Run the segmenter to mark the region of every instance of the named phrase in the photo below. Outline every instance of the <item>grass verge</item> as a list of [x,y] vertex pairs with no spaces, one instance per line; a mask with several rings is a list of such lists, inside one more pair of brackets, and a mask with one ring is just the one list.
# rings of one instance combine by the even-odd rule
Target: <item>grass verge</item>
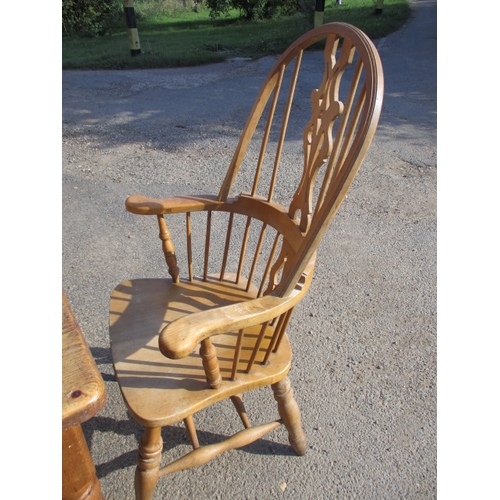
[[[125,20],[123,26],[111,29],[107,35],[96,37],[62,36],[62,69],[122,69],[190,66],[220,62],[232,57],[244,57],[255,58],[283,52],[295,39],[313,27],[313,16],[301,14],[265,21],[255,22],[241,21],[238,11],[231,11],[227,17],[214,21],[210,20],[208,8],[199,7],[196,12],[187,10],[170,15],[155,13],[142,14],[136,9],[138,15],[137,24],[142,54],[132,57],[130,51]],[[326,0],[325,5],[324,22],[340,21],[350,23],[360,28],[373,39],[381,38],[401,27],[408,18],[411,12],[408,0],[384,0],[382,15],[375,15],[375,0],[343,0],[341,5],[336,5],[336,0]]]

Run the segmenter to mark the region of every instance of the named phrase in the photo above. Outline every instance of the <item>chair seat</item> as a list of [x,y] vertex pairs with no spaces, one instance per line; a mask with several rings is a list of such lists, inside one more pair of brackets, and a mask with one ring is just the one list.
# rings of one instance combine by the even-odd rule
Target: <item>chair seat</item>
[[179,421],[218,401],[243,392],[276,383],[286,377],[290,367],[292,353],[288,339],[285,334],[278,352],[272,354],[265,366],[261,363],[270,340],[273,329],[269,327],[260,349],[263,357],[258,357],[250,373],[245,373],[246,364],[250,357],[251,347],[260,330],[260,326],[246,328],[235,380],[231,381],[232,363],[238,332],[223,334],[212,338],[213,345],[217,350],[222,381],[218,389],[211,389],[206,380],[198,345],[196,350],[185,358],[176,360],[166,358],[160,351],[158,345],[159,334],[165,326],[184,315],[252,299],[258,292],[253,286],[246,292],[246,280],[241,280],[237,285],[229,274],[222,282],[215,276],[210,276],[206,282],[196,278],[192,281],[182,280],[176,284],[170,279],[141,279],[126,281],[117,286],[111,295],[110,306],[110,332],[111,348],[116,377],[129,410],[138,422],[147,427],[160,427]]

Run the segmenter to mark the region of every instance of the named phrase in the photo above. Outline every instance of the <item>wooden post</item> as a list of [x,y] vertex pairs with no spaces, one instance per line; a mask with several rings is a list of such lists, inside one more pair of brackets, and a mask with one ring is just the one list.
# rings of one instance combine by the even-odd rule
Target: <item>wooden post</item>
[[135,56],[141,54],[140,44],[135,15],[133,4],[133,0],[122,0],[123,2],[124,11],[128,34],[130,51],[132,56]]
[[316,0],[315,10],[314,23],[314,27],[317,27],[322,25],[323,24],[324,14],[325,0]]
[[303,456],[306,452],[306,438],[301,425],[301,418],[299,409],[294,397],[293,390],[291,387],[288,377],[271,386],[274,393],[274,397],[278,404],[278,410],[281,418],[289,434],[289,441],[293,449],[299,456]]
[[219,389],[222,379],[221,377],[219,363],[217,357],[217,352],[215,348],[211,342],[209,338],[205,339],[201,342],[200,354],[205,372],[206,377],[209,384],[211,388],[215,389]]
[[76,425],[67,429],[62,432],[62,500],[80,500],[84,498],[87,500],[103,500],[100,484],[96,475],[96,471],[82,430],[80,425]]
[[383,4],[384,0],[377,0],[376,8],[375,11],[375,15],[379,15],[382,14]]
[[179,268],[177,264],[177,260],[173,243],[171,239],[171,235],[163,215],[159,214],[157,217],[160,231],[159,236],[162,242],[162,247],[165,257],[166,262],[168,267],[168,271],[172,278],[175,283],[179,283]]

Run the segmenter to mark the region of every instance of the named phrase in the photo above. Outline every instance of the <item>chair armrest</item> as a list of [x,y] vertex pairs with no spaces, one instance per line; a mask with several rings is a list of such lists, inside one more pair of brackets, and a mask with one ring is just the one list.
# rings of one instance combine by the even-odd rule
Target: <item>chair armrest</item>
[[190,354],[200,342],[212,336],[238,330],[269,321],[290,309],[299,301],[305,290],[294,290],[288,297],[282,298],[270,295],[247,301],[194,313],[178,319],[165,327],[160,334],[159,341],[159,347],[162,354],[171,359],[180,359]]
[[141,215],[155,215],[177,213],[200,211],[214,209],[224,204],[224,202],[218,201],[216,196],[209,195],[197,196],[184,196],[165,198],[150,198],[139,195],[131,195],[126,200],[125,205],[128,212]]

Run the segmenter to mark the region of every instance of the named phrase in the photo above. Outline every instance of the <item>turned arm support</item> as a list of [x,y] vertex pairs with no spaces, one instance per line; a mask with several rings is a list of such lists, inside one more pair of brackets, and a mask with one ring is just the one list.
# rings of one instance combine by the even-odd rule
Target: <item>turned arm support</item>
[[191,212],[215,209],[224,203],[217,200],[216,196],[207,195],[199,196],[183,196],[164,198],[150,198],[140,195],[131,195],[126,200],[125,205],[128,212],[141,215],[157,215],[177,213]]
[[198,211],[211,210],[224,204],[216,200],[218,199],[214,196],[184,196],[165,198],[150,198],[140,195],[132,195],[127,198],[125,204],[126,210],[132,213],[142,215],[156,215],[158,220],[159,228],[159,236],[162,242],[162,246],[169,273],[175,283],[179,283],[179,269],[176,258],[174,245],[171,238],[170,232],[164,218],[164,214],[185,213]]

